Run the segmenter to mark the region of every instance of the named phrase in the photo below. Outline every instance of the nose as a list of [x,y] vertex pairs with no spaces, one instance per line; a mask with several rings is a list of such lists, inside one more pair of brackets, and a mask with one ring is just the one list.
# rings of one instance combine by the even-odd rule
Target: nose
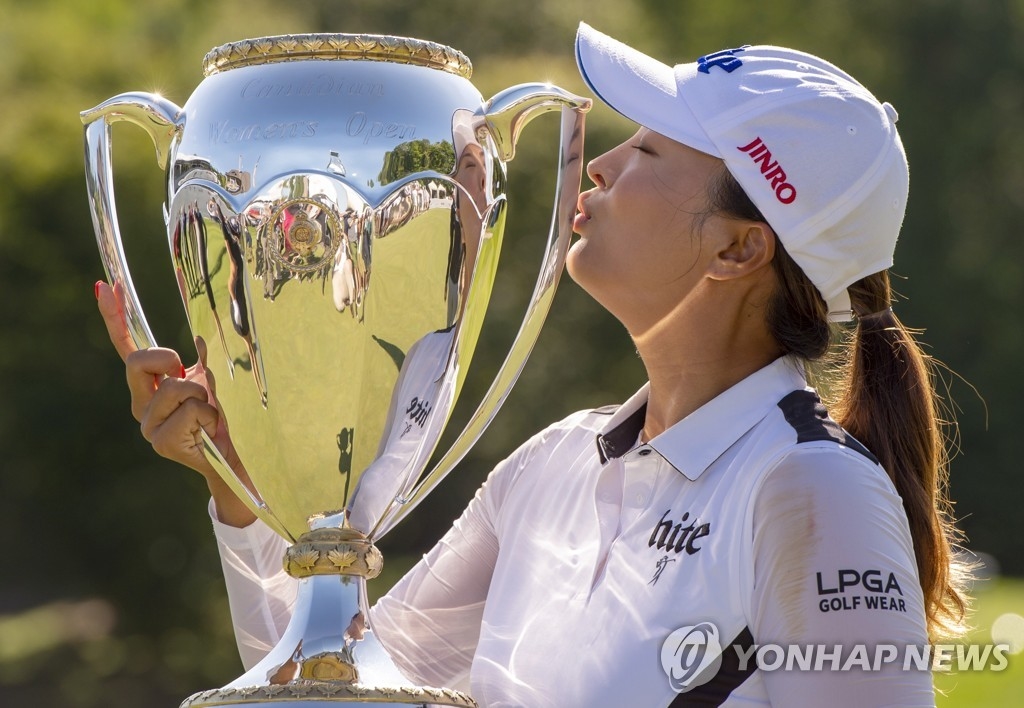
[[608,188],[615,180],[617,175],[623,168],[628,155],[629,141],[627,140],[591,160],[587,166],[587,175],[598,188]]
[[587,165],[587,174],[589,178],[597,187],[602,188],[607,187],[606,169],[608,153],[604,153],[590,161]]

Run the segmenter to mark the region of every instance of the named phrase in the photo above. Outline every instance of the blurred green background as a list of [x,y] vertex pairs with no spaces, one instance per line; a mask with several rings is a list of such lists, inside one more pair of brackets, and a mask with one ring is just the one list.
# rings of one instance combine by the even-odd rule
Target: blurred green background
[[[1012,627],[1024,610],[1024,555],[1024,497],[1016,411],[1024,391],[1020,373],[1024,343],[1024,0],[777,0],[773,2],[661,0],[392,0],[290,3],[186,0],[0,0],[0,465],[0,706],[173,706],[194,691],[221,685],[239,673],[219,568],[205,509],[205,486],[197,476],[155,457],[130,416],[122,366],[109,345],[90,292],[102,272],[86,207],[79,112],[123,91],[157,91],[182,106],[201,79],[201,59],[212,46],[252,36],[318,31],[399,34],[442,42],[466,52],[475,63],[474,83],[485,97],[520,81],[548,80],[584,93],[572,62],[572,38],[579,19],[672,63],[748,42],[791,45],[832,59],[897,107],[912,174],[911,202],[897,254],[898,311],[951,370],[944,378],[960,424],[951,489],[971,550],[984,555],[987,579],[977,586],[976,640],[991,641],[993,623]],[[642,370],[622,328],[566,278],[533,358],[496,422],[462,465],[426,503],[381,542],[389,573],[372,585],[377,594],[446,530],[495,462],[546,423],[577,409],[621,401],[642,383]],[[510,171],[510,215],[499,283],[463,401],[480,397],[511,339],[536,274],[552,193],[557,120],[542,117],[526,132]],[[190,343],[168,260],[160,210],[164,185],[147,137],[134,128],[113,128],[119,216],[144,304],[160,342],[186,351]],[[1024,691],[1024,658],[1017,653],[1005,672],[937,677],[948,707],[1019,705]],[[626,122],[599,106],[588,121],[587,156],[593,156],[629,135]]]

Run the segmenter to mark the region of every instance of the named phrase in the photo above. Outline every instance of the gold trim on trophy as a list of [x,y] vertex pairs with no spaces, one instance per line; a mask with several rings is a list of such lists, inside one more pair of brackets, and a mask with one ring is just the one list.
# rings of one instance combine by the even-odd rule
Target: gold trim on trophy
[[364,535],[353,529],[347,528],[324,528],[316,529],[301,536],[296,543],[287,550],[284,562],[284,570],[293,577],[302,578],[317,575],[355,575],[370,579],[378,576],[382,568],[382,554]]
[[349,683],[354,683],[358,677],[356,668],[342,652],[329,652],[311,657],[302,662],[300,677],[304,679],[338,681]]
[[289,684],[254,687],[216,689],[195,694],[186,700],[179,708],[211,708],[215,706],[244,704],[249,705],[278,702],[284,700],[294,701],[329,702],[391,703],[428,702],[432,705],[453,706],[464,708],[477,708],[479,704],[466,693],[449,689],[442,689],[427,687],[391,686],[370,687],[359,684],[341,684],[328,681],[300,680]]
[[417,65],[441,70],[468,79],[472,74],[472,64],[466,56],[457,50],[437,43],[410,38],[362,34],[300,34],[274,36],[237,41],[214,48],[203,58],[204,75],[208,76],[238,67],[304,59],[360,59]]
[[298,211],[292,224],[287,231],[287,235],[290,240],[294,250],[303,256],[308,256],[320,241],[322,236],[322,228],[316,221],[312,221],[305,211]]

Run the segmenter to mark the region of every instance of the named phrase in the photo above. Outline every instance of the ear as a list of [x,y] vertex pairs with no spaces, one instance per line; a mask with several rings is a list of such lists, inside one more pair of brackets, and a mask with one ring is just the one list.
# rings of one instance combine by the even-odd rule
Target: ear
[[736,223],[726,246],[720,250],[709,265],[708,276],[714,280],[728,280],[746,276],[768,266],[774,256],[776,235],[767,223],[752,221],[742,221]]

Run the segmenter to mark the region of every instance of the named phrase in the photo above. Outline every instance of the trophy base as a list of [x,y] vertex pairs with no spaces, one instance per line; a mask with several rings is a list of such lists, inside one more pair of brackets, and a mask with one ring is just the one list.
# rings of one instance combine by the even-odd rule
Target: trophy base
[[380,552],[362,535],[347,528],[317,528],[302,536],[286,553],[285,569],[300,581],[291,620],[277,645],[254,667],[226,687],[199,692],[186,699],[179,708],[218,708],[222,706],[252,706],[262,708],[312,708],[313,704],[336,703],[382,706],[456,706],[462,708],[478,708],[471,696],[451,689],[415,686],[398,670],[367,622],[366,577],[375,577],[381,568]]
[[367,687],[357,684],[344,684],[328,681],[303,681],[280,686],[271,686],[216,689],[195,694],[183,702],[179,708],[214,708],[222,706],[257,706],[261,708],[310,708],[311,704],[340,703],[373,705],[379,708],[390,706],[406,708],[410,706],[456,706],[464,708],[477,708],[476,702],[468,695],[454,690],[423,687]]

